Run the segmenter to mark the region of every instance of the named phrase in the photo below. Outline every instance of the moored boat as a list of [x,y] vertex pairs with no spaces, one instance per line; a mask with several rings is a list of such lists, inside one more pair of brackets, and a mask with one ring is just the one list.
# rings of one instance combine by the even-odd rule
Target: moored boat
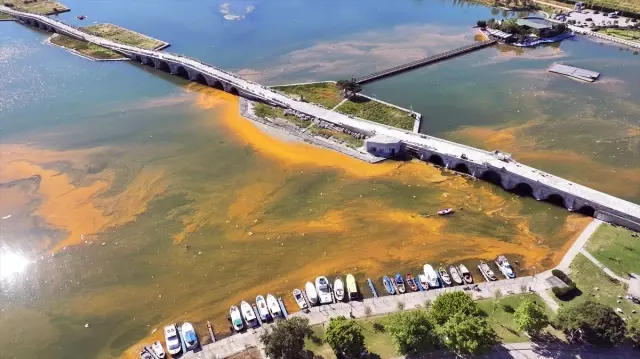
[[428,290],[429,288],[428,280],[426,275],[422,274],[418,275],[418,281],[423,289],[424,290]]
[[473,283],[473,279],[472,275],[465,265],[461,264],[460,264],[458,268],[464,282],[468,284],[472,284]]
[[449,272],[451,276],[452,281],[457,284],[459,285],[463,284],[463,280],[461,276],[456,267],[452,265],[452,266],[449,267]]
[[404,294],[406,291],[406,287],[403,278],[401,274],[397,273],[395,276],[395,286],[397,290],[398,294]]
[[351,300],[358,299],[359,295],[357,284],[355,278],[352,274],[348,274],[346,277],[346,284],[348,299]]
[[271,318],[270,312],[269,312],[265,298],[261,295],[256,296],[256,304],[260,317],[263,322],[265,321],[269,321]]
[[237,306],[231,306],[230,311],[231,322],[234,330],[237,332],[241,331],[244,327],[243,321],[239,310]]
[[454,212],[453,208],[447,208],[439,211],[437,211],[437,214],[442,216],[450,214]]
[[367,282],[374,298],[377,298],[378,296],[378,295],[372,280],[369,278],[368,277]]
[[305,292],[309,301],[309,304],[312,306],[318,304],[318,294],[316,288],[313,283],[309,282],[308,281],[305,285]]
[[174,355],[181,351],[181,346],[175,323],[164,327],[165,341],[166,347],[169,354]]
[[305,299],[301,290],[296,288],[296,289],[293,290],[293,296],[300,309],[304,309],[303,310],[307,308],[307,304]]
[[504,276],[508,279],[512,279],[516,277],[515,271],[511,266],[507,259],[504,255],[501,255],[496,258],[495,262],[498,267]]
[[199,343],[196,333],[191,323],[185,322],[181,325],[182,332],[182,336],[184,340],[186,346],[186,350],[192,350],[198,347]]
[[411,288],[412,291],[419,291],[418,286],[416,282],[410,273],[409,272],[406,276],[407,285]]
[[166,358],[166,354],[162,345],[160,341],[154,341],[156,342],[152,343],[151,349],[157,358],[162,359]]
[[440,267],[438,271],[441,279],[445,286],[451,286],[452,283],[450,275],[447,272],[443,267]]
[[478,268],[482,274],[486,281],[494,281],[497,279],[494,273],[490,268],[486,262],[482,261],[478,264]]
[[139,354],[140,359],[154,359],[154,356],[145,349],[142,349]]
[[271,315],[274,319],[283,316],[282,313],[280,306],[276,298],[271,294],[267,294],[266,300],[267,304],[267,306],[271,314]]
[[334,284],[333,288],[336,301],[343,301],[345,296],[344,285],[343,280],[339,277],[338,277],[334,280]]
[[242,301],[240,307],[241,313],[245,321],[249,327],[257,327],[259,324],[258,320],[250,304],[245,301]]
[[395,290],[393,285],[392,282],[388,276],[384,276],[382,281],[385,288],[388,293],[393,295],[394,293],[395,295]]
[[333,302],[333,296],[327,278],[323,276],[320,276],[316,278],[315,284],[318,294],[320,304],[328,304]]
[[423,267],[424,273],[427,279],[428,285],[431,288],[436,288],[440,287],[440,280],[439,282],[438,276],[436,272],[431,265],[427,264],[426,263]]

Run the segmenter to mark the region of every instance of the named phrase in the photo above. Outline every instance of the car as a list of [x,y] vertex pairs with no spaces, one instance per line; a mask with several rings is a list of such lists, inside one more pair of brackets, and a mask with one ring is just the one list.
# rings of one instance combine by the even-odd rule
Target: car
[[169,354],[174,355],[180,352],[181,348],[180,339],[179,339],[175,324],[171,324],[164,327],[165,340],[167,348]]

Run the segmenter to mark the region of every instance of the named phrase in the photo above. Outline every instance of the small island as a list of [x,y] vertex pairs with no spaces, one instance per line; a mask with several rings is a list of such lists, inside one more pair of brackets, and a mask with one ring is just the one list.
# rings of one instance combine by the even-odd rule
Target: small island
[[[16,10],[41,15],[53,15],[70,11],[70,9],[63,5],[54,1],[30,0],[3,0],[2,5]],[[0,13],[0,21],[13,20],[15,19],[8,14]]]
[[486,21],[482,20],[477,22],[477,26],[484,35],[489,38],[505,44],[520,47],[534,47],[540,44],[558,42],[568,38],[574,36],[573,32],[564,24],[553,24],[543,19],[525,19],[527,18],[516,19],[512,18],[499,20],[491,19]]

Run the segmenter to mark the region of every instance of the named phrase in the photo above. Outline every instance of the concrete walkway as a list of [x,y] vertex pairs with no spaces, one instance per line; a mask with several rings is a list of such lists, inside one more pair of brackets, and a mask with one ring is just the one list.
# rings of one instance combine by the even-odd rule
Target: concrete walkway
[[602,223],[603,222],[597,219],[593,219],[591,223],[586,227],[572,246],[567,252],[561,261],[556,268],[565,271],[569,270],[570,265],[575,257],[582,249],[589,239]]
[[628,284],[629,280],[621,277],[616,274],[600,262],[591,254],[583,248],[580,252],[582,254],[586,257],[593,263],[600,268],[609,276],[616,279],[621,282]]

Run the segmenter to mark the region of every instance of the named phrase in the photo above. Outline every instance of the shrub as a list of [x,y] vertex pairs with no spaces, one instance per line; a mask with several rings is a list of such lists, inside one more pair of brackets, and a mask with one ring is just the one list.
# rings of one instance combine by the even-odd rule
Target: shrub
[[558,269],[553,269],[552,274],[564,282],[568,287],[552,287],[552,291],[556,297],[560,298],[568,295],[576,290],[576,286],[574,282],[562,271]]

